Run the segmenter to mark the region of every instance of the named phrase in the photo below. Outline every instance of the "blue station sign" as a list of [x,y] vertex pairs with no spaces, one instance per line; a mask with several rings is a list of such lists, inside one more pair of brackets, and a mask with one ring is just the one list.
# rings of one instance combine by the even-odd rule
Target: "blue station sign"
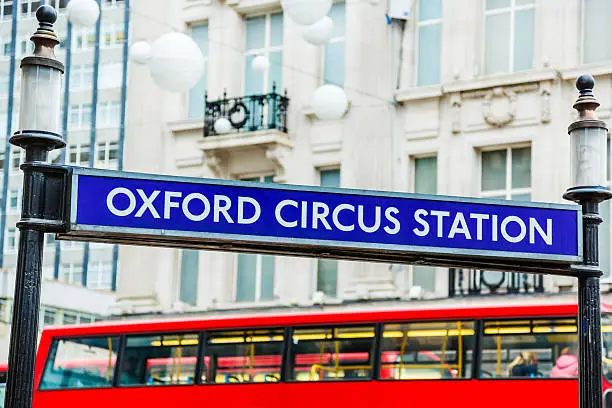
[[[369,191],[165,176],[74,168],[72,177],[69,232],[57,237],[67,239],[78,239],[198,248],[217,248],[222,250],[268,252],[287,254],[334,255],[341,258],[366,258],[377,253],[392,261],[396,256],[405,260],[417,262],[421,259],[439,259],[442,265],[446,259],[488,260],[495,259],[510,261],[518,259],[556,264],[569,264],[581,261],[581,211],[578,205],[568,205],[409,194],[377,191]],[[360,252],[370,254],[365,257],[357,256]]]

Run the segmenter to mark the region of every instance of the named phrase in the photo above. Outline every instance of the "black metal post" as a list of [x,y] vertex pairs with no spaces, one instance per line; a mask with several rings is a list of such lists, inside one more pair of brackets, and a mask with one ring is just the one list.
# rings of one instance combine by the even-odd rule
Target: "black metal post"
[[[599,167],[594,163],[581,163],[585,169],[572,169],[579,172],[583,171],[584,175],[578,175],[574,181],[579,186],[568,189],[563,198],[579,203],[582,208],[583,234],[583,264],[573,266],[578,275],[578,331],[579,353],[579,408],[601,408],[603,403],[602,394],[602,352],[600,294],[600,281],[601,271],[599,265],[598,229],[602,219],[599,213],[599,203],[612,198],[612,193],[597,178],[589,174],[590,166]],[[584,155],[592,146],[586,138],[606,137],[607,128],[604,122],[596,119],[595,110],[599,105],[592,92],[595,80],[589,75],[583,75],[575,82],[580,95],[574,106],[580,114],[580,118],[569,126],[570,137],[582,137],[581,143],[575,143],[573,154]],[[603,169],[595,168],[595,175],[599,171],[603,172],[605,168],[605,160],[603,160]],[[598,153],[605,157],[605,143],[603,151]],[[582,156],[581,160],[588,160],[588,156]]]
[[[44,163],[50,150],[66,146],[61,136],[46,129],[38,130],[28,129],[26,123],[26,128],[15,133],[10,140],[11,144],[24,148],[26,152],[25,162],[21,167],[24,173],[23,200],[21,219],[17,224],[20,232],[18,259],[15,287],[13,318],[11,328],[7,383],[5,401],[5,408],[30,408],[32,404],[35,360],[38,336],[38,324],[44,233],[57,230],[57,223],[47,220],[50,210],[57,210],[63,199],[51,193],[46,167],[54,167]],[[29,69],[51,70],[63,72],[63,65],[54,58],[53,49],[59,42],[53,30],[53,25],[57,17],[55,10],[47,5],[42,5],[35,14],[40,24],[39,28],[31,38],[35,45],[34,55],[24,58],[21,64],[22,70]],[[21,106],[23,116],[23,110],[41,108],[41,106]],[[51,112],[59,110],[59,106],[45,106]],[[21,104],[25,105],[29,102],[22,97]],[[22,87],[37,85],[22,83]]]

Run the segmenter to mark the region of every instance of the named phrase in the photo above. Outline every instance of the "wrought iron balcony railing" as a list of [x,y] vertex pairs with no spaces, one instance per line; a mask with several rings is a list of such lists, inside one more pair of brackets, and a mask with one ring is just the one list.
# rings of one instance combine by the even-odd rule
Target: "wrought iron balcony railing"
[[472,296],[495,294],[544,293],[543,275],[519,273],[490,271],[449,268],[449,297]]
[[276,92],[276,85],[274,84],[270,93],[258,95],[251,95],[242,97],[228,98],[225,91],[222,98],[214,101],[208,101],[208,95],[205,93],[205,108],[204,137],[217,135],[214,125],[217,120],[221,118],[225,118],[229,120],[232,126],[231,133],[242,132],[250,132],[268,129],[277,129],[282,132],[287,133],[287,113],[289,101],[286,89],[283,95]]

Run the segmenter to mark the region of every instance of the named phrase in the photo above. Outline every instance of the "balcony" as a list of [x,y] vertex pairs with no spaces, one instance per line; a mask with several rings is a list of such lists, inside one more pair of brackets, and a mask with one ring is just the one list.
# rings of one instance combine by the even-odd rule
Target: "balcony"
[[288,133],[287,124],[287,111],[289,103],[289,99],[287,96],[287,91],[282,95],[276,92],[276,85],[273,85],[271,93],[259,95],[252,95],[241,97],[228,98],[225,91],[222,98],[215,101],[209,101],[207,93],[205,96],[205,112],[204,137],[208,137],[217,135],[214,128],[215,122],[221,118],[227,118],[232,125],[232,129],[229,133],[252,132],[276,129],[284,133]]
[[[293,145],[287,126],[287,118],[289,102],[286,91],[282,94],[278,93],[274,84],[271,93],[228,98],[225,91],[222,98],[215,100],[208,100],[208,95],[205,96],[205,114],[203,128],[203,139],[198,142],[199,148],[203,151],[207,166],[219,177],[226,177],[254,171],[272,171],[275,175],[275,180],[281,182],[285,180],[285,162]],[[215,122],[222,118],[228,119],[231,125],[230,131],[219,135],[215,129]]]
[[476,270],[467,269],[449,268],[449,298],[468,296],[474,296],[504,294],[519,294],[544,293],[544,288],[543,275],[519,273]]

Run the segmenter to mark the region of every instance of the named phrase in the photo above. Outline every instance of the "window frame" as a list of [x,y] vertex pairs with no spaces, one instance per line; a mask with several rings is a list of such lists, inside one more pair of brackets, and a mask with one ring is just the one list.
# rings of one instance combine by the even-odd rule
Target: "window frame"
[[[106,260],[99,260],[97,261],[89,262],[88,269],[86,287],[87,285],[87,289],[98,291],[111,292],[112,290],[112,261]],[[106,282],[103,278],[108,271],[109,281],[108,287],[101,285]],[[90,286],[90,282],[95,284]],[[95,275],[96,279],[92,279]]]
[[[484,325],[482,323],[485,319],[466,316],[462,318],[450,319],[447,318],[431,319],[393,320],[380,322],[380,333],[376,339],[379,344],[379,349],[377,357],[378,365],[378,370],[376,380],[386,382],[398,382],[409,383],[421,381],[438,381],[442,382],[455,381],[470,381],[478,378],[473,375],[480,372],[480,357],[477,361],[475,356],[479,356],[479,347],[482,343],[478,340],[482,336]],[[473,331],[474,329],[472,352],[472,359],[468,377],[457,378],[423,379],[398,379],[394,378],[386,379],[380,379],[382,345],[382,341],[384,334],[384,326],[396,324],[399,325],[419,323],[417,324],[442,323],[453,323],[462,322],[464,323],[469,322],[473,323]],[[475,366],[476,362],[478,365],[477,369]]]
[[[270,303],[274,303],[278,301],[276,298],[277,278],[277,271],[276,264],[277,256],[268,254],[256,253],[247,253],[256,256],[256,275],[255,279],[256,283],[255,290],[255,298],[252,300],[237,300],[238,290],[238,279],[239,254],[235,254],[234,258],[235,262],[233,264],[233,279],[232,302],[235,304],[249,304]],[[261,300],[262,278],[262,262],[263,256],[272,256],[274,259],[274,270],[273,293],[272,299]],[[245,175],[239,178],[242,181],[247,181],[257,183],[266,183],[265,178],[268,177],[272,177],[272,181],[276,175],[273,173],[258,173],[251,175]],[[260,180],[252,180],[257,178]]]
[[321,72],[320,79],[320,87],[326,84],[325,78],[326,78],[325,68],[326,64],[325,57],[328,44],[343,43],[344,60],[343,73],[343,84],[337,84],[329,83],[343,88],[346,81],[346,32],[347,0],[340,0],[332,4],[332,7],[337,4],[343,4],[345,8],[344,11],[344,18],[345,30],[341,36],[332,36],[321,46],[320,55],[320,68]]
[[[514,47],[516,35],[515,28],[515,15],[517,11],[534,9],[534,19],[533,42],[534,48],[532,66],[529,70],[533,70],[535,66],[535,58],[536,54],[535,46],[537,42],[536,37],[538,36],[537,25],[537,17],[536,13],[537,9],[536,0],[533,0],[534,3],[516,6],[516,0],[510,0],[510,6],[491,10],[487,10],[487,0],[483,0],[482,3],[483,22],[481,30],[481,76],[487,76],[506,75],[521,72],[515,70],[514,63]],[[487,17],[494,15],[501,14],[510,12],[510,23],[509,44],[506,44],[510,47],[508,52],[509,64],[506,70],[502,72],[490,73],[486,73],[486,41]]]
[[[481,339],[478,356],[479,364],[477,371],[478,376],[472,379],[482,381],[526,381],[552,381],[577,381],[579,377],[520,377],[514,376],[495,378],[488,378],[480,376],[482,364],[483,346],[485,336],[485,327],[487,322],[501,322],[517,320],[529,320],[531,325],[532,320],[546,320],[575,319],[577,322],[577,329],[579,325],[577,315],[542,315],[538,316],[530,315],[523,317],[518,317],[488,318],[483,318],[479,319],[480,323],[480,331],[479,335]],[[575,333],[578,341],[578,329]]]
[[[317,167],[316,170],[319,186],[321,186],[321,181],[322,173],[330,171],[339,171],[339,185],[336,187],[324,187],[327,188],[341,188],[342,182],[342,168],[340,164],[333,164],[335,165],[321,166]],[[325,259],[321,258],[312,258],[312,271],[313,277],[311,281],[312,282],[311,293],[314,294],[319,291],[318,289],[319,281],[318,277],[319,267],[319,261]],[[340,275],[340,264],[339,260],[335,259],[336,262],[336,296],[330,296],[322,290],[321,292],[329,299],[337,299],[340,297],[339,292],[339,284],[338,279]],[[326,259],[329,260],[335,260],[333,259]]]
[[[493,199],[508,200],[512,200],[511,195],[516,194],[532,194],[533,190],[533,167],[533,146],[530,141],[520,143],[504,145],[495,145],[482,147],[477,150],[478,156],[478,197],[485,198],[497,197],[503,194],[505,199],[495,198]],[[482,191],[482,182],[483,166],[482,153],[487,152],[501,151],[506,150],[505,189]],[[530,187],[512,188],[512,149],[521,149],[524,148],[531,148],[530,167],[531,176],[530,181]],[[529,201],[533,201],[532,196]]]
[[[283,364],[285,371],[285,378],[281,382],[297,384],[343,383],[352,382],[365,382],[379,380],[380,362],[379,356],[380,352],[380,335],[383,332],[378,329],[379,325],[389,324],[389,322],[373,321],[359,323],[344,322],[336,324],[330,323],[317,324],[317,323],[290,326],[284,341],[288,341],[288,345],[285,349],[283,355]],[[360,327],[359,326],[372,327],[374,331],[374,335],[370,352],[371,377],[367,378],[353,378],[340,380],[336,381],[332,380],[302,381],[291,379],[294,367],[291,357],[291,350],[293,343],[292,341],[295,330],[306,329],[330,329],[341,328]]]
[[[12,253],[17,251],[19,244],[19,231],[17,228],[13,227],[7,227],[5,234],[6,239],[5,240],[4,251],[8,253]],[[11,239],[11,235],[14,241],[11,245],[8,244],[12,241]]]
[[[419,6],[420,0],[414,0],[414,7],[415,10],[414,15],[415,26],[414,30],[414,43],[413,47],[414,51],[414,69],[412,81],[415,87],[434,86],[441,84],[442,80],[442,55],[444,38],[443,33],[444,7],[444,1],[441,1],[441,14],[440,18],[421,21],[419,18]],[[420,29],[423,27],[438,24],[441,26],[442,33],[438,51],[440,56],[440,65],[438,68],[438,79],[437,83],[431,84],[419,84],[419,69],[420,33]],[[486,0],[484,0],[485,6],[486,8]]]
[[[108,334],[101,334],[74,336],[65,336],[51,337],[49,347],[45,356],[45,360],[40,380],[36,388],[36,392],[68,392],[82,390],[98,390],[115,388],[115,383],[117,376],[119,373],[117,369],[121,361],[122,351],[122,340],[126,335],[110,333]],[[59,344],[60,341],[71,341],[69,340],[88,338],[86,339],[101,338],[113,338],[113,336],[117,338],[118,345],[115,363],[113,369],[113,377],[110,385],[101,387],[64,388],[49,388],[45,389],[41,388],[45,374],[49,365],[52,362],[50,358],[54,343]],[[63,323],[63,310],[61,313],[62,325]],[[55,361],[56,353],[53,356],[53,362]],[[57,324],[57,314],[56,316],[56,326]],[[57,346],[54,351],[57,352]]]
[[612,60],[608,59],[603,59],[598,61],[586,62],[585,59],[585,43],[586,39],[585,30],[587,22],[586,21],[586,0],[581,0],[580,9],[580,47],[579,64],[584,65],[599,65],[608,63]]
[[[243,66],[242,73],[243,84],[242,85],[243,95],[246,95],[246,73],[252,68],[246,64],[249,56],[265,56],[268,61],[270,61],[270,54],[274,52],[282,52],[284,60],[284,40],[285,14],[282,9],[254,14],[246,16],[243,21],[244,27],[244,51],[242,54],[242,62]],[[265,23],[264,44],[263,48],[253,49],[247,49],[247,20],[250,18],[261,17],[265,17]],[[272,15],[279,14],[283,17],[283,35],[280,46],[272,46],[271,41]],[[272,92],[272,84],[269,84],[270,66],[266,71],[260,74],[263,77],[261,94],[266,94]],[[282,84],[276,84],[276,90],[279,94]]]

